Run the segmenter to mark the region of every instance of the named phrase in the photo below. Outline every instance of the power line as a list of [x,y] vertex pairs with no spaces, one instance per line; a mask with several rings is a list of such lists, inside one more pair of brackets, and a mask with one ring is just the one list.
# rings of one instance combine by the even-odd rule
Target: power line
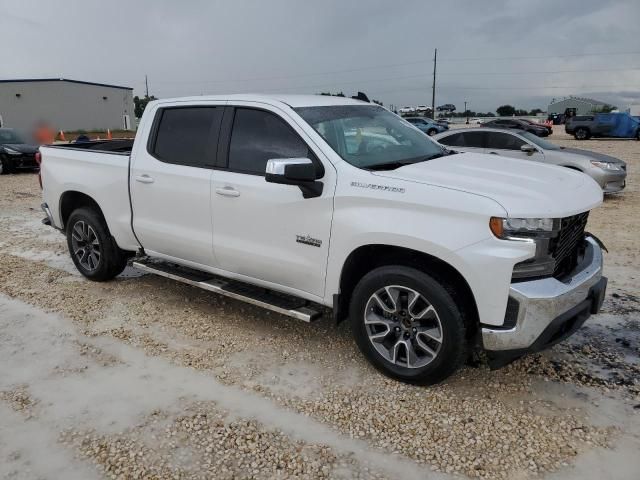
[[[465,90],[533,90],[560,89],[570,89],[573,91],[580,89],[586,89],[605,88],[609,89],[614,88],[637,88],[637,85],[575,85],[553,86],[544,86],[536,85],[532,86],[516,87],[499,86],[497,87],[480,87],[456,85],[444,85],[439,88]],[[398,93],[400,89],[392,89],[394,90],[376,91],[377,95],[381,94]],[[402,88],[401,91],[419,91],[424,89],[417,86],[417,88]]]
[[488,57],[452,57],[441,60],[443,61],[461,61],[484,60],[505,60],[536,59],[566,58],[600,56],[611,56],[634,55],[640,55],[640,52],[612,52],[608,53],[593,53],[571,54],[559,55],[537,56],[520,56]]
[[[347,73],[379,69],[426,64],[431,62],[431,60],[421,60],[421,61],[369,66],[349,69],[320,72],[305,74],[287,75],[267,77],[259,77],[232,79],[221,79],[197,81],[156,81],[156,83],[160,83],[171,84],[169,83],[181,84],[194,83],[192,84],[217,83],[247,82],[309,77]],[[441,58],[440,61],[486,60],[502,60],[525,59],[560,58],[596,56],[631,55],[640,55],[640,52],[611,52],[611,53],[559,55],[543,56],[494,57],[469,57],[465,58],[461,57],[445,58]]]

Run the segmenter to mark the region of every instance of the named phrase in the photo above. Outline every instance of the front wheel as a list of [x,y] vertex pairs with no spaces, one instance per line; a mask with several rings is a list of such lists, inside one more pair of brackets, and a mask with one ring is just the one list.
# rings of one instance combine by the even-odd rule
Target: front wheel
[[579,128],[575,130],[574,136],[576,140],[586,140],[590,138],[590,132],[585,128]]
[[101,213],[92,208],[79,208],[72,213],[68,219],[66,231],[68,248],[73,261],[79,272],[88,279],[96,281],[105,281],[114,278],[123,271],[127,263],[127,254],[118,247],[110,233]]
[[431,136],[432,136],[438,133],[439,132],[435,129],[429,129],[427,132],[428,135]]
[[467,348],[463,315],[444,285],[423,272],[404,266],[388,266],[375,269],[364,276],[354,290],[350,306],[351,326],[356,343],[361,351],[374,367],[386,375],[404,382],[423,385],[438,383],[454,373],[465,361]]
[[11,168],[9,164],[9,160],[1,156],[0,157],[0,175],[7,174],[11,173]]

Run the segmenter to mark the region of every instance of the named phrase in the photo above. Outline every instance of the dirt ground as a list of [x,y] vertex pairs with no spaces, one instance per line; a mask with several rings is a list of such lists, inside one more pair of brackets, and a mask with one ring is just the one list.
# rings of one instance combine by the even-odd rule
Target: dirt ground
[[545,353],[524,358],[497,372],[482,366],[467,366],[445,383],[428,389],[401,384],[377,374],[358,353],[346,324],[335,327],[329,317],[310,325],[165,279],[128,270],[114,282],[89,283],[74,270],[63,235],[41,224],[40,191],[34,174],[0,176],[0,479],[172,478],[371,478],[638,479],[640,464],[640,142],[619,140],[574,141],[557,127],[551,140],[559,144],[595,150],[622,158],[629,164],[628,186],[624,193],[607,197],[602,207],[591,213],[588,226],[610,249],[605,258],[609,289],[603,310],[570,340]]

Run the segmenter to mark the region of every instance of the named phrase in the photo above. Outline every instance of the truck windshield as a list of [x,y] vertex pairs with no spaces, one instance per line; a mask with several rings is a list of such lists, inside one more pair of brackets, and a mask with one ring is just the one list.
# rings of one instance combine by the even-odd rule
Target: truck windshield
[[339,156],[352,165],[365,169],[390,169],[439,157],[448,153],[441,146],[429,139],[427,135],[419,131],[394,114],[377,105],[343,105],[335,106],[300,107],[294,110],[321,135]]

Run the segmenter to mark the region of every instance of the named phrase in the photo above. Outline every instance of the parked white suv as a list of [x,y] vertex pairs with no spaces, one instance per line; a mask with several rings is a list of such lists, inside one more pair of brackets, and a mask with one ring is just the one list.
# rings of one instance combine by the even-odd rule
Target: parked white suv
[[602,190],[591,178],[573,171],[500,157],[471,154],[452,154],[411,125],[379,106],[338,97],[229,95],[153,101],[147,106],[133,145],[118,141],[41,147],[45,222],[65,232],[75,266],[87,278],[102,282],[120,274],[129,260],[138,268],[311,322],[320,315],[320,305],[332,308],[336,322],[349,317],[357,346],[375,367],[393,378],[420,384],[436,383],[457,371],[473,349],[485,348],[493,367],[566,338],[601,307],[606,285],[599,242],[583,233],[589,211],[602,202]]

